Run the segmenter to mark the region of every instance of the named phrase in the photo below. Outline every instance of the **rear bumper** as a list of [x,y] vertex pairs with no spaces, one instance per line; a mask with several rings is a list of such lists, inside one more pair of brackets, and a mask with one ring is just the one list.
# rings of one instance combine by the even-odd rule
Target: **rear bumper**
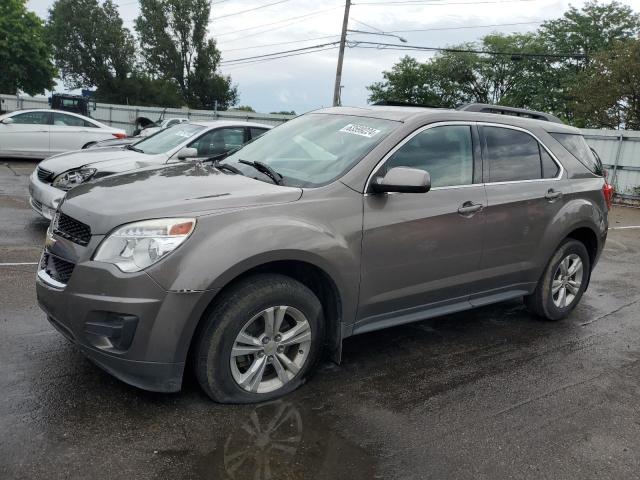
[[[205,292],[188,293],[170,292],[165,291],[145,273],[123,274],[113,266],[96,262],[86,262],[76,265],[68,284],[61,287],[47,284],[41,277],[37,277],[36,288],[38,303],[56,329],[75,344],[94,363],[123,382],[147,390],[159,392],[174,392],[180,390],[185,362],[193,331],[206,305]],[[134,326],[129,339],[122,345],[122,318],[134,320]]]

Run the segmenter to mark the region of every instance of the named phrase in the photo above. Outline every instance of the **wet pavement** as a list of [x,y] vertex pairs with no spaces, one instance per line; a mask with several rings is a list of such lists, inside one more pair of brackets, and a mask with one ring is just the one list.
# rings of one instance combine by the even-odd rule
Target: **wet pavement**
[[[257,406],[220,406],[208,400],[189,375],[180,394],[152,394],[124,385],[90,363],[48,324],[35,302],[35,265],[0,265],[0,479],[78,478],[107,479],[275,479],[574,478],[640,478],[640,229],[617,229],[610,231],[608,244],[582,302],[568,320],[553,324],[533,318],[518,300],[351,338],[345,342],[342,366],[324,362],[309,383],[283,400]],[[0,263],[37,262],[47,224],[28,208],[27,177],[36,163],[0,160]],[[611,227],[640,226],[640,210],[615,208]]]

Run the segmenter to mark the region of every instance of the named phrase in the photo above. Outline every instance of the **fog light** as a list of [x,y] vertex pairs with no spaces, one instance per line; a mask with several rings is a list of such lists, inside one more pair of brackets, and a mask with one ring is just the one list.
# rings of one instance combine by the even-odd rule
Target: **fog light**
[[124,314],[113,312],[92,312],[91,319],[86,322],[84,332],[86,337],[91,344],[97,348],[105,350],[110,350],[125,351],[130,347],[134,337],[138,321],[138,317],[134,315]]

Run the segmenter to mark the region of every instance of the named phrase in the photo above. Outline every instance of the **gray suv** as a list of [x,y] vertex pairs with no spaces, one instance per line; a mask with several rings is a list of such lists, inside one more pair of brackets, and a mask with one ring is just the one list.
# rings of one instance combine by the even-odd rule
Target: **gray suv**
[[234,403],[259,402],[286,394],[303,384],[323,350],[340,362],[342,340],[350,336],[520,297],[537,315],[550,320],[566,318],[582,297],[606,239],[611,194],[598,159],[591,153],[579,131],[544,113],[473,104],[457,111],[395,106],[325,109],[306,114],[276,128],[226,158],[142,169],[83,184],[69,191],[50,226],[37,275],[37,298],[52,324],[94,362],[123,381],[149,391],[178,392],[186,366],[194,368],[200,385],[214,401]]

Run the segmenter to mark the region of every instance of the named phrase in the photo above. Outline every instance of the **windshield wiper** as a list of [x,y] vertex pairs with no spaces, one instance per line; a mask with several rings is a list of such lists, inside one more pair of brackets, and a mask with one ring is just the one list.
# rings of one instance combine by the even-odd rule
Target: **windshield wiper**
[[241,147],[238,147],[231,150],[214,155],[202,160],[202,162],[206,162],[210,161],[214,162],[214,166],[215,166],[223,159],[238,151]]
[[221,163],[215,162],[214,167],[220,170],[227,170],[233,173],[241,175],[244,175],[242,171],[231,165],[226,163]]
[[144,151],[143,150],[138,148],[131,144],[127,144],[125,147],[126,149],[134,151],[140,153],[144,153]]
[[271,178],[277,186],[282,184],[283,176],[276,171],[268,165],[262,162],[258,161],[249,161],[240,159],[238,162],[247,165],[251,166],[260,172]]

